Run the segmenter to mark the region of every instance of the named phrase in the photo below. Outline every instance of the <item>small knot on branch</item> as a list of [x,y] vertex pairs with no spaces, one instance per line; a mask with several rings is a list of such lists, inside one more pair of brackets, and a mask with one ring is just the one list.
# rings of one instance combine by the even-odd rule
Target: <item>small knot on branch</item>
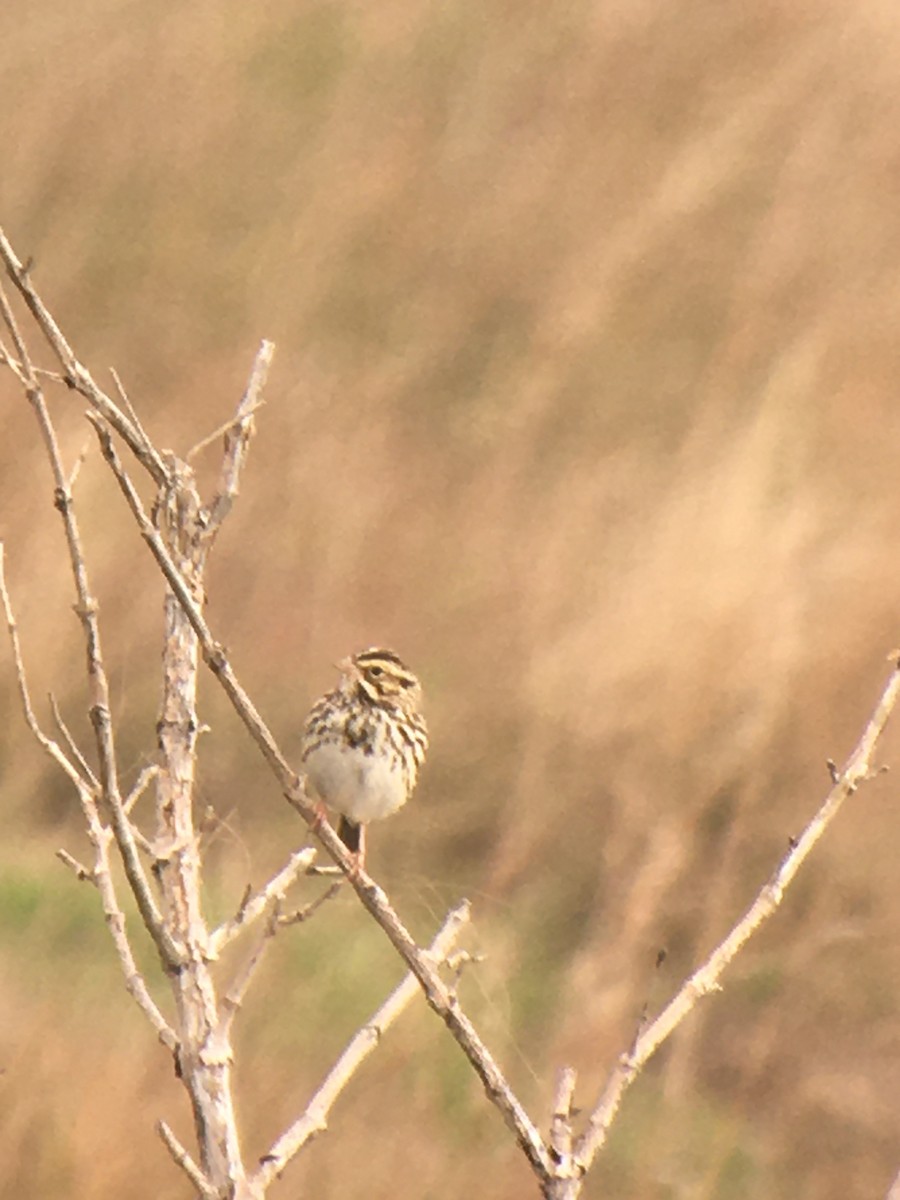
[[221,672],[225,667],[227,660],[226,648],[220,642],[214,642],[208,649],[204,647],[203,652],[204,660],[211,669],[217,672]]

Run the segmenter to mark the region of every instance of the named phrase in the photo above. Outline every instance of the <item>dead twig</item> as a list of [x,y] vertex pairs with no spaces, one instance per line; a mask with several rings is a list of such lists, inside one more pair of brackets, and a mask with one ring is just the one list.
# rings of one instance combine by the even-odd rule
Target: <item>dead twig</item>
[[344,881],[342,875],[337,881],[333,883],[322,893],[308,904],[292,913],[283,914],[279,915],[279,925],[284,926],[299,924],[307,921],[327,903],[336,897],[341,890]]
[[276,898],[271,904],[261,937],[224,994],[220,1007],[219,1035],[225,1039],[229,1038],[234,1019],[242,1004],[251,983],[260,966],[266,951],[279,928],[279,902]]
[[200,1169],[165,1121],[159,1120],[156,1127],[159,1135],[176,1165],[183,1171],[192,1185],[205,1200],[216,1200],[219,1194],[207,1177]]
[[245,896],[235,916],[210,934],[208,954],[212,958],[218,957],[224,948],[263,914],[274,900],[281,900],[288,889],[307,868],[315,858],[316,852],[313,847],[304,847],[293,852],[288,861],[262,888]]
[[574,1162],[582,1173],[586,1172],[604,1143],[625,1092],[650,1058],[701,998],[720,989],[719,981],[724,971],[750,937],[777,910],[789,885],[844,803],[871,774],[871,758],[900,694],[900,660],[895,656],[893,669],[861,738],[841,771],[832,771],[834,783],[824,802],[799,837],[791,840],[789,851],[770,880],[765,884],[746,913],[702,966],[693,973],[655,1020],[640,1030],[630,1051],[622,1056],[600,1096],[574,1149]]
[[96,885],[96,880],[93,871],[85,866],[71,855],[69,852],[61,848],[56,851],[56,856],[68,867],[73,871],[79,881],[86,882]]
[[[159,487],[169,483],[169,472],[163,459],[146,438],[141,436],[115,403],[97,386],[90,374],[77,359],[71,347],[33,285],[27,267],[18,258],[4,232],[0,228],[0,257],[11,280],[17,289],[61,367],[64,382],[82,395],[96,412],[100,413],[120,435]],[[25,359],[20,352],[20,360],[24,365]]]
[[94,791],[99,794],[100,790],[100,784],[75,742],[61,715],[52,691],[48,697],[55,723],[65,742],[73,759],[77,764],[84,778],[87,779]]
[[[304,1112],[275,1142],[261,1161],[258,1169],[248,1182],[262,1192],[313,1136],[326,1129],[331,1109],[353,1075],[420,990],[415,976],[409,974],[372,1016],[354,1035],[311,1099]],[[432,968],[437,970],[468,921],[470,914],[468,903],[464,902],[449,913],[429,948],[423,952]]]

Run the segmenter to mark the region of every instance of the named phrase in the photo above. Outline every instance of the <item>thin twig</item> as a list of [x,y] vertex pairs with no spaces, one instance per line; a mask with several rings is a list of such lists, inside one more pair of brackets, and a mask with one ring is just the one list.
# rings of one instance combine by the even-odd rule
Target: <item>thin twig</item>
[[[275,1142],[248,1183],[262,1192],[313,1136],[326,1129],[331,1109],[352,1076],[372,1051],[390,1026],[396,1021],[418,992],[418,982],[412,974],[408,974],[389,997],[351,1039],[313,1096],[304,1112]],[[430,947],[424,954],[433,970],[437,970],[468,921],[470,913],[468,902],[463,902],[449,913]]]
[[67,851],[61,848],[56,851],[56,856],[68,867],[74,872],[79,881],[86,882],[96,885],[96,880],[93,871],[76,859]]
[[273,900],[284,898],[284,894],[315,858],[316,850],[312,847],[304,847],[293,852],[288,861],[264,886],[244,898],[235,916],[223,924],[209,936],[208,956],[214,960],[230,942],[244,929],[248,928],[267,908]]
[[250,442],[255,430],[253,415],[263,404],[262,394],[274,353],[274,343],[263,340],[255,358],[244,394],[239,404],[234,419],[224,428],[225,446],[217,491],[209,506],[209,523],[207,536],[210,540],[214,539],[223,522],[231,510],[239,489],[240,476],[248,454]]
[[90,791],[90,781],[82,778],[77,768],[67,757],[57,743],[43,732],[35,715],[31,701],[17,627],[5,578],[5,545],[0,541],[0,591],[13,658],[16,679],[23,715],[27,726],[42,749],[64,772],[78,790]]
[[864,732],[821,807],[791,847],[770,881],[765,884],[744,916],[698,970],[694,972],[655,1020],[640,1032],[629,1053],[623,1054],[598,1100],[583,1133],[576,1143],[573,1161],[585,1173],[605,1141],[624,1093],[650,1058],[701,998],[719,989],[719,980],[725,969],[752,935],[777,909],[797,872],[849,796],[871,776],[871,758],[900,694],[900,660],[895,656],[894,667]]
[[241,416],[236,414],[223,423],[192,446],[184,456],[186,462],[190,463],[205,449],[229,433],[241,421],[248,421],[260,409],[264,406],[265,401],[261,400]]
[[231,983],[222,998],[218,1033],[225,1041],[229,1038],[234,1019],[242,1004],[251,983],[262,962],[265,953],[278,930],[279,902],[276,898],[272,903],[260,938]]
[[10,352],[6,346],[0,340],[0,364],[7,366],[24,386],[25,378],[21,365]]
[[71,470],[67,479],[67,489],[71,492],[74,488],[90,447],[90,442],[87,442],[79,453]]
[[169,481],[169,472],[162,458],[152,445],[143,438],[114,402],[98,387],[87,370],[79,362],[56,322],[33,286],[26,266],[19,260],[4,232],[0,228],[0,259],[60,364],[65,382],[88,400],[92,407],[114,427],[159,487]]
[[179,1046],[179,1039],[152,998],[143,975],[137,965],[128,935],[125,916],[118,901],[109,859],[110,833],[100,820],[96,804],[82,796],[82,807],[87,823],[87,832],[94,850],[95,868],[92,875],[100,894],[106,923],[122,968],[126,989],[148,1018],[154,1028],[161,1043],[175,1055]]
[[129,815],[149,785],[159,773],[159,768],[157,764],[151,764],[141,770],[134,785],[123,802],[124,811]]
[[131,421],[139,439],[146,452],[151,455],[155,453],[153,444],[148,436],[115,368],[110,367],[110,373],[116,386],[116,390],[123,408]]
[[35,373],[28,354],[27,348],[4,290],[0,286],[0,307],[3,319],[12,337],[18,358],[18,363],[13,363],[7,355],[7,363],[14,371],[22,383],[27,389],[35,378]]
[[336,897],[341,891],[344,881],[343,875],[337,881],[332,884],[321,894],[302,908],[296,910],[292,913],[280,914],[278,920],[280,926],[289,926],[304,923],[311,919],[324,905]]
[[78,765],[83,775],[89,782],[94,791],[99,794],[100,786],[99,782],[79,749],[63,719],[52,692],[49,692],[48,697],[55,722],[67,745],[72,756]]
[[159,1120],[156,1126],[157,1131],[175,1163],[186,1175],[193,1186],[206,1200],[215,1200],[219,1194],[207,1177],[195,1162],[165,1121]]
[[[17,377],[21,383],[25,383],[25,378],[21,363],[11,354],[6,346],[0,340],[0,364],[9,367]],[[36,376],[61,384],[65,383],[63,376],[58,372],[53,371],[33,365],[33,370]]]

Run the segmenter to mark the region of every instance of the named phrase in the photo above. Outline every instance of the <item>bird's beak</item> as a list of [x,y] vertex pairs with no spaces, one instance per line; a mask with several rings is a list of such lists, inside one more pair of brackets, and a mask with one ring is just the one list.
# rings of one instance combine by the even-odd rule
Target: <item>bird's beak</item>
[[342,674],[346,674],[352,669],[352,660],[349,656],[332,665]]

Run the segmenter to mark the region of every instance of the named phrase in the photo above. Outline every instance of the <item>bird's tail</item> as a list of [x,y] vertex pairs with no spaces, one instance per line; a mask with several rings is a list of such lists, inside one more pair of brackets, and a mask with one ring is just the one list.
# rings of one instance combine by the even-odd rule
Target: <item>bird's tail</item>
[[342,815],[339,820],[337,832],[341,840],[351,854],[359,854],[361,843],[361,834],[362,828],[360,824],[353,822],[346,817]]

